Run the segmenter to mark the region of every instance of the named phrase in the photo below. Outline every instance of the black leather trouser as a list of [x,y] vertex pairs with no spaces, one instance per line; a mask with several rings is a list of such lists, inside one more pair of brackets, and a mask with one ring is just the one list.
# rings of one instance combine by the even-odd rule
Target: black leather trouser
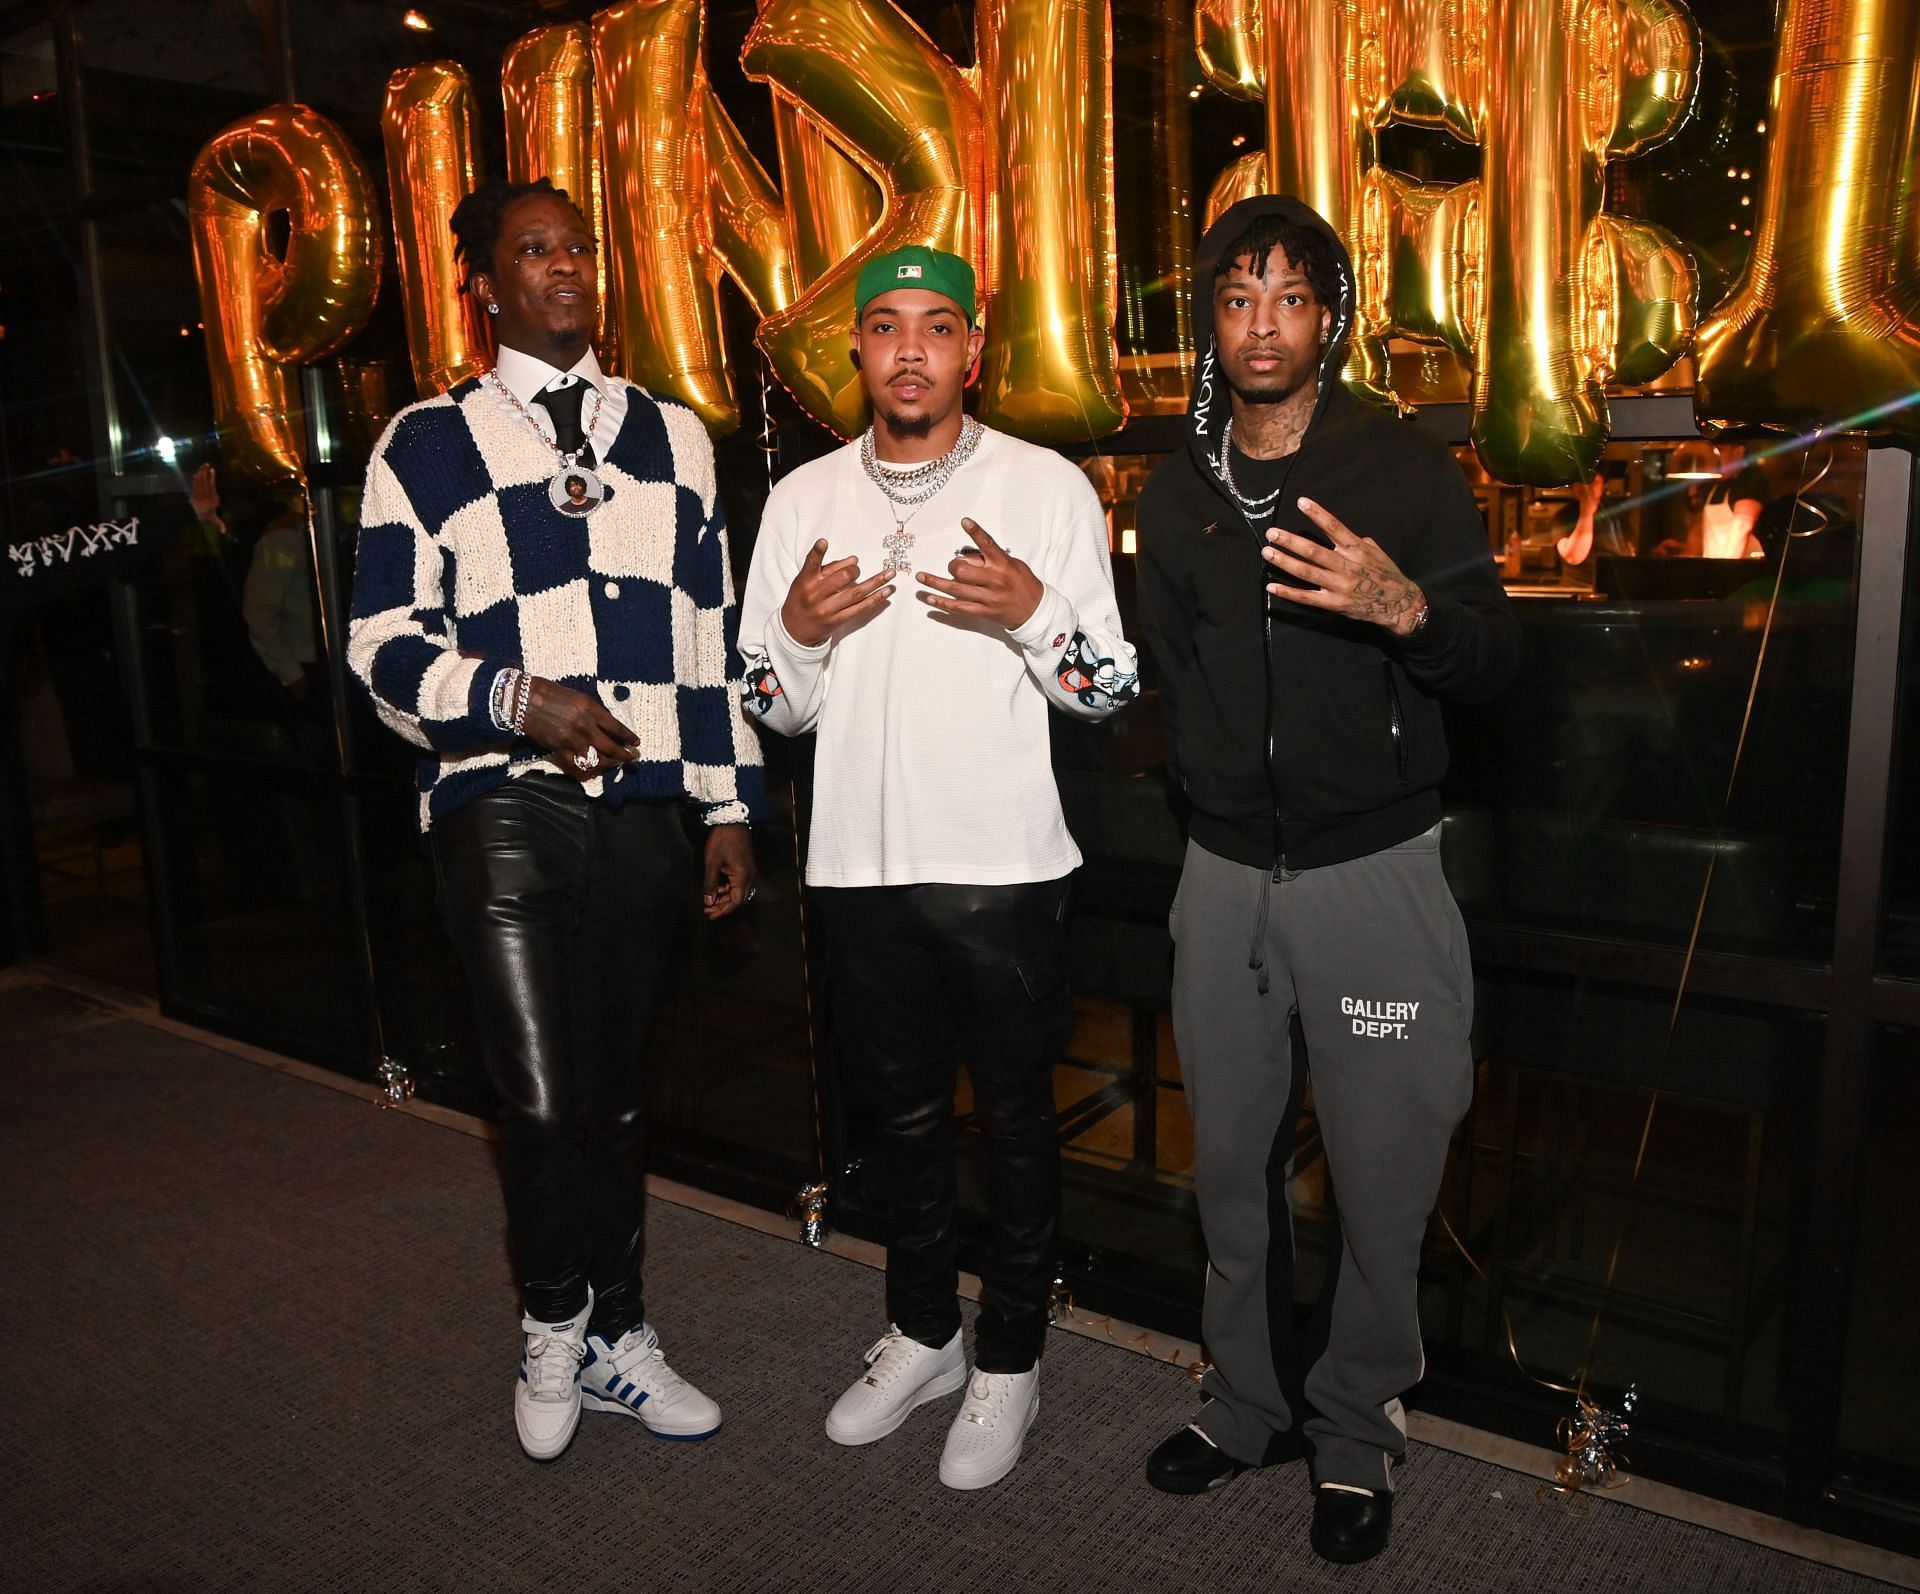
[[1047,1325],[1061,1199],[1052,1074],[1070,1039],[1074,1016],[1065,977],[1064,927],[1067,880],[1001,886],[923,885],[819,890],[830,934],[833,1021],[851,1092],[874,1111],[873,1150],[888,1230],[886,1294],[889,1317],[908,1337],[943,1346],[958,1328],[953,1111],[957,1063],[965,1062],[972,1083],[974,1112],[987,1152],[990,1241],[976,1335],[976,1366],[990,1372],[1024,1372],[1038,1360]]
[[689,844],[677,803],[606,805],[563,776],[534,775],[514,779],[436,822],[430,834],[445,921],[471,987],[483,1058],[502,1104],[500,1170],[512,1249],[527,1316],[542,1322],[564,1321],[594,1296],[592,1328],[612,1339],[642,1322],[644,1052],[654,1011],[695,886]]

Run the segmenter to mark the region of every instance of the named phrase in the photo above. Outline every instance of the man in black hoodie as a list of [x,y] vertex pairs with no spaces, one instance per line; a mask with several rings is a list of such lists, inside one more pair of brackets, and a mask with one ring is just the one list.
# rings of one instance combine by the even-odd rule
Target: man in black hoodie
[[[1440,868],[1438,786],[1448,762],[1439,699],[1487,700],[1516,674],[1521,640],[1464,477],[1445,446],[1351,396],[1339,381],[1354,301],[1352,264],[1336,233],[1305,204],[1268,195],[1236,203],[1204,235],[1194,271],[1212,326],[1189,409],[1189,446],[1158,467],[1138,503],[1143,619],[1159,678],[1171,769],[1191,808],[1188,852],[1173,912],[1175,1025],[1195,1129],[1197,1197],[1210,1260],[1202,1323],[1212,1361],[1199,1417],[1153,1452],[1147,1477],[1168,1492],[1201,1493],[1252,1467],[1310,1453],[1315,1494],[1312,1545],[1330,1561],[1362,1561],[1385,1547],[1391,1526],[1390,1465],[1406,1444],[1399,1396],[1423,1371],[1415,1288],[1421,1246],[1452,1132],[1471,1101],[1471,977],[1466,933]],[[1293,1334],[1286,1142],[1308,1076],[1339,1215],[1323,1349],[1304,1357]]]

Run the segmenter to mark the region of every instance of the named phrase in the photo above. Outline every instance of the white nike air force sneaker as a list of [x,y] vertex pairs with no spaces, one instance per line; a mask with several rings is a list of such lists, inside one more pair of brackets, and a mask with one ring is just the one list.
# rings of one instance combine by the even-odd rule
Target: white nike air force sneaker
[[1018,1462],[1025,1436],[1038,1411],[1038,1366],[1025,1372],[1012,1374],[975,1371],[960,1411],[949,1430],[939,1469],[941,1483],[965,1491],[987,1487],[1003,1479]]
[[710,1438],[721,1426],[721,1411],[717,1404],[669,1367],[654,1328],[642,1323],[610,1345],[599,1333],[587,1335],[585,1360],[581,1370],[582,1398],[587,1408],[635,1417],[654,1435],[679,1441]]
[[586,1353],[585,1328],[591,1309],[590,1303],[563,1323],[543,1323],[530,1318],[523,1319],[523,1354],[515,1396],[515,1426],[523,1449],[530,1458],[543,1461],[554,1459],[566,1449],[577,1428],[581,1409],[580,1366]]
[[966,1381],[966,1364],[959,1331],[942,1348],[932,1348],[915,1341],[890,1324],[886,1334],[865,1352],[867,1370],[835,1403],[824,1422],[827,1436],[839,1445],[857,1446],[872,1443],[895,1431],[916,1407],[958,1391]]

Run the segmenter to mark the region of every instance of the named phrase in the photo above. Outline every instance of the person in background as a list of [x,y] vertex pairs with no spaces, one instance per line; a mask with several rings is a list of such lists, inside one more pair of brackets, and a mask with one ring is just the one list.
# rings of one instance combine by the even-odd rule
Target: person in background
[[[265,668],[295,702],[304,702],[310,694],[310,678],[319,659],[314,612],[313,580],[307,522],[297,494],[288,493],[275,500],[267,522],[250,553],[242,590],[242,613],[250,643]],[[209,462],[196,469],[190,481],[189,501],[199,522],[224,538],[230,533],[223,517],[216,468]]]
[[1722,442],[1714,444],[1721,474],[1717,481],[1690,483],[1687,493],[1689,521],[1685,539],[1666,539],[1653,550],[1659,555],[1714,559],[1764,558],[1766,552],[1754,531],[1770,496],[1765,474],[1747,458],[1744,443]]

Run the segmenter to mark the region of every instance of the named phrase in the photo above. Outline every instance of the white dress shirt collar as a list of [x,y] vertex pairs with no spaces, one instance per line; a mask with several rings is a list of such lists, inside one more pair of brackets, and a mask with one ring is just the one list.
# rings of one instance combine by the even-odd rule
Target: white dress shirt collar
[[591,347],[565,372],[536,355],[502,345],[497,351],[496,374],[512,395],[523,404],[531,404],[535,395],[563,377],[587,381],[606,397],[607,383]]

